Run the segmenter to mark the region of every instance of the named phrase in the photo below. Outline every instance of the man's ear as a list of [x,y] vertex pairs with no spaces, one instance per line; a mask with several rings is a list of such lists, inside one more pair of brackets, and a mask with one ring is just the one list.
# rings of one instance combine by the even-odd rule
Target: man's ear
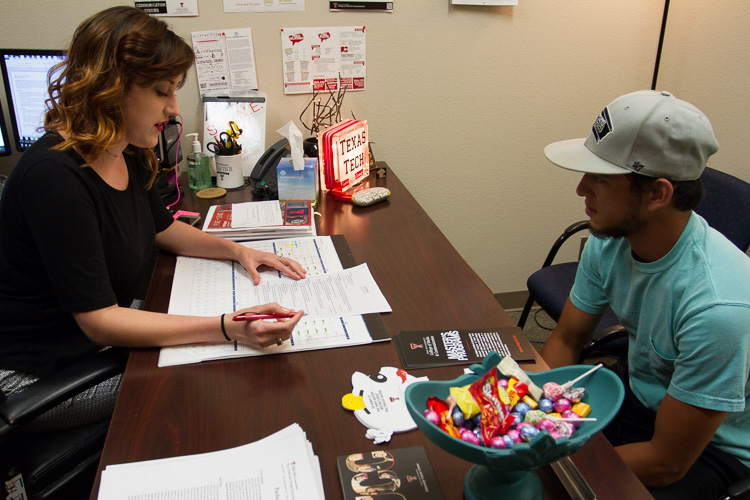
[[647,208],[650,210],[655,210],[666,207],[671,201],[674,191],[674,187],[670,181],[664,178],[658,178],[654,182],[650,191],[644,195],[648,197],[647,204]]

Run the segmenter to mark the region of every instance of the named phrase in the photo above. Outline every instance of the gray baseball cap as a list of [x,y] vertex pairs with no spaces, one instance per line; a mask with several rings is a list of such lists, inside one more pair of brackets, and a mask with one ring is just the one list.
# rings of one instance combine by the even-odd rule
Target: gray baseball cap
[[678,99],[668,92],[645,90],[627,94],[616,99],[606,107],[597,118],[588,137],[555,142],[545,147],[544,153],[551,162],[563,168],[581,172],[609,175],[624,174],[633,172],[652,177],[662,177],[672,180],[693,180],[699,178],[705,167],[709,156],[719,150],[709,119],[692,104]]

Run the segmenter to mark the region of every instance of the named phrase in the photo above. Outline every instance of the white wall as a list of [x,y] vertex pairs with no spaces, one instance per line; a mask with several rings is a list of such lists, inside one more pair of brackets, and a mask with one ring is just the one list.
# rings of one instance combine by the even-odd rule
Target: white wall
[[[296,120],[310,96],[283,96],[279,28],[286,27],[367,25],[367,91],[346,94],[343,113],[368,120],[376,159],[387,161],[456,248],[495,293],[525,290],[525,280],[541,263],[552,240],[569,223],[584,217],[582,201],[573,192],[580,176],[551,166],[541,151],[548,142],[586,135],[597,113],[616,96],[650,86],[663,6],[660,1],[520,0],[516,7],[453,7],[448,0],[396,0],[393,13],[328,12],[326,0],[308,0],[304,13],[224,14],[221,0],[199,0],[200,17],[165,19],[188,41],[192,31],[238,27],[252,27],[260,90],[268,93],[267,144],[277,140],[275,130],[291,119]],[[749,113],[750,5],[744,0],[672,0],[658,88],[668,90],[700,107],[712,120],[721,148],[710,165],[750,181],[750,151],[745,118]],[[1,23],[0,47],[64,48],[77,24],[89,15],[117,3],[107,0],[65,1],[34,9],[8,8]],[[201,128],[201,117],[195,73],[191,72],[187,85],[178,94],[187,132]],[[0,160],[0,173],[8,173],[16,156]],[[563,257],[575,257],[577,248],[572,244]]]

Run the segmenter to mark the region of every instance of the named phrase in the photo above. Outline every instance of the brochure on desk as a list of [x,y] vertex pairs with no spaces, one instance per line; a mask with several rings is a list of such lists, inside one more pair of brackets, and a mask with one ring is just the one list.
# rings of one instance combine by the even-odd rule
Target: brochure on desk
[[[182,315],[215,316],[249,306],[271,302],[282,302],[278,293],[294,293],[294,287],[301,286],[308,287],[305,293],[311,296],[310,290],[326,289],[329,294],[342,293],[338,289],[371,277],[365,265],[356,266],[345,238],[341,235],[246,242],[242,245],[296,259],[308,272],[306,280],[295,281],[274,270],[261,271],[261,284],[256,287],[246,270],[239,263],[179,256],[177,260],[168,313]],[[194,344],[161,348],[158,365],[159,367],[196,363],[211,360],[274,354],[366,344],[391,339],[378,313],[392,310],[373,279],[369,285],[352,290],[352,294],[367,293],[362,299],[373,312],[366,314],[327,316],[321,311],[314,317],[306,317],[298,323],[290,340],[281,345],[258,350],[235,342],[211,344]],[[301,308],[307,312],[311,309],[339,306],[322,300]],[[357,307],[356,300],[352,300],[350,306]]]
[[526,361],[535,359],[535,352],[521,328],[515,326],[486,329],[457,330],[453,329],[422,331],[403,331],[392,337],[404,369],[415,369],[480,363],[492,351],[496,351],[502,356],[510,356],[517,361]]
[[423,447],[402,448],[355,453],[337,457],[337,466],[345,500],[376,499],[431,500],[440,500],[444,498],[440,489],[434,472]]

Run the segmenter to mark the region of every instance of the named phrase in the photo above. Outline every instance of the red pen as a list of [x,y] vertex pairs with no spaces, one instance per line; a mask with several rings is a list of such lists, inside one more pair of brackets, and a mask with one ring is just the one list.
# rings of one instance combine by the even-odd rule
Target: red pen
[[233,321],[249,321],[265,319],[293,318],[295,313],[281,314],[273,314],[251,313],[243,313],[233,317]]

